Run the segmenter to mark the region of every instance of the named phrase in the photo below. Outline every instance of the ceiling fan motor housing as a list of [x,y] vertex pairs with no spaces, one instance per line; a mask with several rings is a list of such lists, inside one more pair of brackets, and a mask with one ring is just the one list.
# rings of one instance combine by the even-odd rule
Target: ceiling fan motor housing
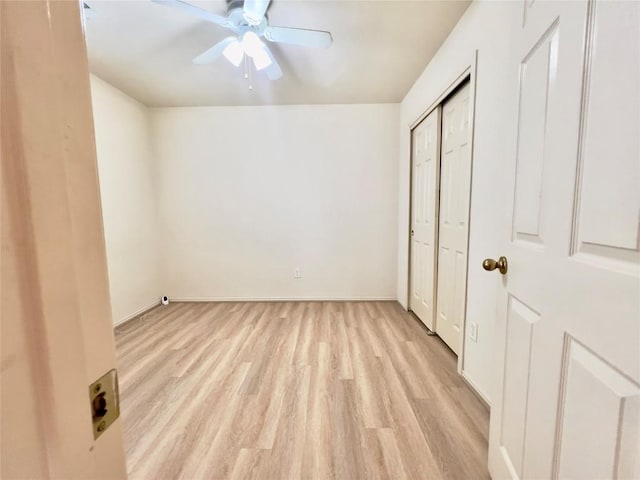
[[250,22],[244,14],[244,8],[245,0],[227,0],[227,17],[233,24],[239,27],[253,27],[252,30],[262,33],[266,27],[267,23],[267,16],[266,11],[260,22],[254,23]]
[[228,0],[226,1],[227,5],[227,13],[229,13],[233,10],[238,9],[243,9],[244,5],[244,0]]

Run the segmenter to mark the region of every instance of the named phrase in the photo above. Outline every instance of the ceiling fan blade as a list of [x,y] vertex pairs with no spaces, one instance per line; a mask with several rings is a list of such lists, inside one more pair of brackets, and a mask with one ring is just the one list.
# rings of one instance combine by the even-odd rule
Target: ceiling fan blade
[[265,14],[270,3],[270,0],[244,0],[243,12],[245,20],[253,25],[259,25],[265,15]]
[[263,70],[267,76],[271,80],[275,80],[279,79],[282,75],[282,71],[280,67],[272,53],[270,49],[265,45],[264,48],[272,63]]
[[211,63],[222,55],[226,47],[237,40],[237,38],[232,36],[224,39],[213,46],[192,60],[194,64],[202,64]]
[[195,6],[181,0],[151,0],[155,3],[178,9],[191,14],[205,20],[222,26],[231,28],[234,25],[226,17],[214,14],[208,11]]
[[301,29],[285,27],[277,27],[269,26],[265,31],[264,36],[270,41],[274,42],[305,46],[326,48],[330,46],[332,42],[332,36],[330,32],[305,29]]

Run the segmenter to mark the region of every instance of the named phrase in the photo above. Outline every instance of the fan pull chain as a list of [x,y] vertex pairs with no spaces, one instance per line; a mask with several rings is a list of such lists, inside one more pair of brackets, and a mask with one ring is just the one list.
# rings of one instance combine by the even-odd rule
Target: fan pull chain
[[252,81],[252,71],[249,58],[246,54],[244,58],[245,64],[245,71],[244,78],[248,80],[249,84],[248,88],[250,91],[253,90]]

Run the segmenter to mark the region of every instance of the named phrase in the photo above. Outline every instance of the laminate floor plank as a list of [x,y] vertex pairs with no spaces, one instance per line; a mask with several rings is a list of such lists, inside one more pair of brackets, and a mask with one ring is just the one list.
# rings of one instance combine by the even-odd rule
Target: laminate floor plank
[[456,373],[456,357],[439,338],[427,336],[423,325],[394,302],[228,302],[220,303],[170,303],[115,328],[128,473],[131,480],[216,479],[306,480],[311,479],[488,479],[487,462],[488,410]]

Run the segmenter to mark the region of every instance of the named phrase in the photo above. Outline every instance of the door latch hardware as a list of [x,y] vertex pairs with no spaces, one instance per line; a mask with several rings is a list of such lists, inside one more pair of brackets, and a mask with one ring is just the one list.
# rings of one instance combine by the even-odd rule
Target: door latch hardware
[[92,418],[94,440],[97,439],[119,416],[119,397],[117,371],[112,369],[89,386],[89,395]]

